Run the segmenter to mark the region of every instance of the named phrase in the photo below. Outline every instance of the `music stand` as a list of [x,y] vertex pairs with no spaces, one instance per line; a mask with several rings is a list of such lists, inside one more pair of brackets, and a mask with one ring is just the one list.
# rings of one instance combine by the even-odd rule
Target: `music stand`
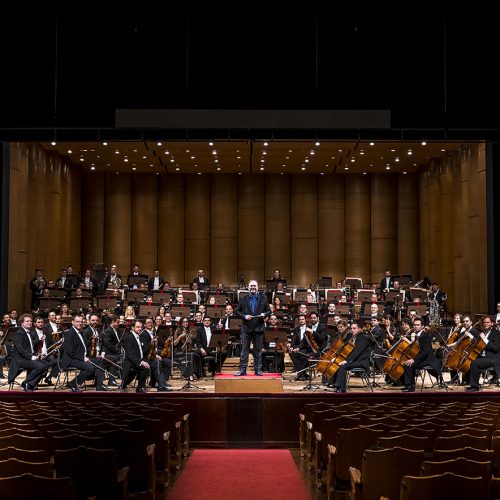
[[63,299],[66,297],[66,291],[63,289],[48,289],[50,290],[49,293],[51,298],[57,298],[62,300]]
[[61,303],[61,300],[57,298],[49,298],[45,297],[44,299],[43,297],[39,299],[39,303],[38,307],[39,311],[50,311],[51,309],[55,310],[58,309]]
[[185,290],[183,290],[182,295],[184,299],[184,303],[188,305],[197,302],[197,297],[195,291]]
[[238,302],[247,295],[249,294],[249,291],[247,290],[238,290],[237,294]]
[[128,275],[127,281],[127,285],[131,288],[135,286],[140,287],[141,284],[146,283],[147,285],[148,279],[148,275],[144,275],[140,274],[142,275]]
[[162,304],[165,303],[170,304],[171,300],[171,297],[173,292],[167,291],[153,291],[152,297],[153,301],[153,302]]
[[141,317],[145,317],[143,318],[149,317],[154,318],[156,315],[158,311],[159,306],[157,305],[145,304],[140,304],[139,308],[139,312],[138,316]]
[[70,309],[74,311],[79,309],[83,310],[88,308],[90,306],[90,302],[88,298],[72,298],[74,299],[70,299],[69,304]]
[[309,377],[308,384],[301,389],[302,390],[319,390],[321,387],[318,385],[313,385],[312,382],[313,377],[312,374],[315,366],[318,363],[319,359],[308,359],[308,365],[309,365],[307,369],[309,372]]
[[189,318],[191,310],[190,306],[188,305],[182,306],[184,305],[173,305],[170,307],[170,311],[173,318],[181,317],[185,317]]
[[222,305],[226,305],[227,299],[227,295],[225,292],[221,294],[216,294],[212,292],[208,294],[208,299],[211,299],[209,298],[214,297],[214,299],[217,305],[221,306]]
[[[229,341],[230,333],[226,331],[222,332],[217,332],[217,331],[212,334],[210,342],[208,346],[209,349],[215,349],[215,366],[218,367],[218,371],[221,372],[222,370],[222,355],[221,357],[222,346],[227,346]],[[220,351],[217,351],[217,348],[220,348]]]
[[213,305],[207,305],[206,308],[206,314],[210,317],[214,319],[218,319],[223,316],[225,315],[225,308],[223,307],[217,307]]
[[370,302],[371,300],[371,296],[375,293],[376,293],[374,290],[370,289],[359,289],[358,291],[357,300],[360,302]]
[[[188,375],[187,382],[180,390],[190,389],[205,390],[205,388],[202,388],[191,383],[191,379],[193,376],[193,357],[195,354],[199,356],[198,354],[193,352],[193,350],[189,351],[189,353],[186,349],[184,364],[185,363]],[[192,329],[189,334],[191,336]],[[196,329],[193,330],[196,331]]]
[[396,301],[396,297],[399,296],[400,297],[399,302],[400,304],[404,303],[405,294],[405,290],[390,290],[386,293],[385,297],[385,301],[388,303],[393,303]]
[[295,290],[293,294],[293,300],[297,302],[307,303],[307,297],[309,292],[305,291],[303,291]]
[[346,285],[349,285],[352,289],[356,289],[356,290],[364,288],[363,287],[363,282],[362,278],[356,277],[346,277],[345,280]]
[[104,296],[106,297],[98,297],[97,299],[98,309],[101,310],[115,309],[118,307],[119,301],[120,300],[115,297],[110,297]]
[[277,362],[278,364],[277,354],[278,350],[277,349],[278,344],[287,344],[289,336],[290,330],[287,328],[280,328],[276,329],[272,328],[266,328],[264,340],[269,345],[270,343],[275,342],[274,351],[274,373],[278,373]]
[[350,317],[351,315],[351,305],[348,303],[337,303],[336,308],[336,313],[340,315],[341,316],[345,316]]
[[409,288],[412,298],[414,301],[417,297],[421,302],[428,302],[428,295],[429,291],[427,289],[417,288]]
[[143,302],[145,298],[146,294],[146,292],[145,291],[135,290],[128,290],[126,293],[126,300],[129,302]]
[[318,287],[327,288],[332,287],[333,281],[333,277],[324,276],[320,278],[319,278],[317,282],[317,284],[320,286]]
[[327,302],[335,301],[339,301],[344,294],[343,294],[342,289],[326,289],[325,294]]
[[271,291],[273,291],[275,290],[278,283],[282,283],[283,284],[283,288],[286,288],[287,284],[287,280],[283,279],[274,280],[270,279],[272,280],[266,280],[266,288]]

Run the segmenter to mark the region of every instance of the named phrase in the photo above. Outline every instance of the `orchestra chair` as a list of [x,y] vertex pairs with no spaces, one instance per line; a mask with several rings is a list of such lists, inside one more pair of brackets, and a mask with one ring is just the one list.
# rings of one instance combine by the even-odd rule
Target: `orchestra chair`
[[351,485],[349,468],[354,467],[361,470],[362,457],[365,450],[376,444],[378,438],[385,433],[381,430],[372,429],[366,426],[360,426],[349,429],[342,428],[337,430],[336,446],[328,445],[328,457],[327,476],[326,480],[327,486],[327,495],[328,499],[332,499],[336,498],[337,492],[342,491],[350,490]]
[[466,477],[447,472],[439,475],[419,477],[415,476],[404,476],[401,482],[400,500],[442,500],[473,499],[481,500],[478,494],[482,489],[483,481],[481,477]]
[[96,449],[84,446],[65,450],[55,450],[54,455],[54,466],[57,477],[71,477],[75,485],[76,500],[92,497],[98,500],[123,500],[128,499],[127,490],[129,467],[118,469],[116,452],[111,449]]
[[493,366],[482,370],[480,370],[480,380],[479,387],[482,391],[485,385],[492,386],[500,387],[500,382],[498,378],[497,377],[496,382],[492,383],[489,378],[491,376],[492,379],[497,375],[494,367]]
[[458,475],[469,477],[479,477],[483,478],[483,482],[481,492],[477,497],[487,499],[488,497],[489,485],[492,474],[492,465],[490,461],[479,462],[461,457],[445,461],[423,461],[421,467],[421,476],[431,476],[451,472]]
[[364,387],[368,387],[372,393],[374,392],[372,383],[370,380],[370,375],[369,370],[365,370],[364,368],[353,368],[348,370],[347,374],[346,387],[348,390],[351,376],[358,376],[360,377]]
[[431,373],[435,371],[431,365],[427,365],[416,371],[416,377],[421,379],[421,385],[420,392],[423,392],[424,387],[426,378],[428,377],[431,384],[430,389],[439,388],[445,388],[446,392],[448,392],[448,388],[447,384],[443,381],[441,373],[436,376]]
[[74,482],[70,477],[60,478],[48,478],[27,473],[21,475],[5,478],[0,478],[0,496],[2,500],[30,500],[53,499],[76,500]]
[[424,456],[424,450],[412,450],[399,447],[385,449],[367,449],[363,454],[361,470],[353,467],[349,469],[351,481],[351,500],[365,500],[379,499],[382,495],[395,499],[399,497],[401,480],[406,475],[416,475],[419,473]]
[[[79,369],[75,367],[70,366],[65,369],[59,367],[59,372],[56,381],[54,385],[53,391],[56,391],[58,389],[66,389],[69,382],[70,382],[77,377],[79,373]],[[74,376],[70,380],[70,375],[72,372]],[[84,386],[85,389],[85,383]]]
[[0,461],[0,477],[4,478],[16,476],[20,475],[24,473],[28,473],[39,476],[48,477],[48,478],[53,477],[53,465],[51,461],[34,462],[30,462],[13,458]]
[[5,460],[13,458],[23,461],[30,462],[45,462],[52,461],[52,458],[48,450],[28,450],[17,448],[13,446],[9,446],[4,448],[0,448],[0,460]]

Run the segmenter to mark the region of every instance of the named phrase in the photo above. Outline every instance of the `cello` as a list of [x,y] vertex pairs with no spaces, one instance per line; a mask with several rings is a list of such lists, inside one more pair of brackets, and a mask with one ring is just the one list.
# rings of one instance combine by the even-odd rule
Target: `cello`
[[[470,369],[470,364],[480,353],[485,346],[484,340],[483,345],[480,352],[474,355],[473,352],[480,348],[480,343],[476,344],[477,341],[482,340],[480,337],[476,338],[471,338],[471,334],[468,333],[481,321],[478,321],[467,330],[464,330],[454,344],[449,344],[449,349],[445,353],[443,361],[443,365],[450,370],[466,372]],[[467,363],[466,361],[469,355],[475,356]],[[459,369],[459,364],[463,368]]]
[[317,370],[322,372],[327,378],[333,377],[343,362],[344,362],[355,347],[354,338],[352,338],[348,341],[345,344],[340,336],[332,345],[326,353],[330,352],[329,361],[323,360],[323,356],[318,364],[322,363],[322,369],[317,368]]
[[388,352],[389,358],[384,363],[383,367],[384,373],[389,376],[392,380],[397,381],[400,379],[404,372],[404,363],[410,359],[414,359],[420,350],[418,340],[410,341],[406,337],[402,337]]

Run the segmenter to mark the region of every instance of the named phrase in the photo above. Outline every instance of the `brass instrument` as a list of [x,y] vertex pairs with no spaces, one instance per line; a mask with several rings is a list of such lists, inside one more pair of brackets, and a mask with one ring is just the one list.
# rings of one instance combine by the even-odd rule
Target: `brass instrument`
[[46,282],[44,278],[40,276],[36,276],[34,282],[35,280],[35,285],[38,289],[42,289],[46,287]]
[[46,358],[56,351],[58,351],[61,347],[64,342],[64,338],[61,338],[58,340],[48,349],[47,350],[46,354],[40,356],[40,359],[44,359]]
[[122,282],[121,278],[117,275],[115,274],[110,278],[109,282],[112,286],[112,287],[117,289],[121,288]]

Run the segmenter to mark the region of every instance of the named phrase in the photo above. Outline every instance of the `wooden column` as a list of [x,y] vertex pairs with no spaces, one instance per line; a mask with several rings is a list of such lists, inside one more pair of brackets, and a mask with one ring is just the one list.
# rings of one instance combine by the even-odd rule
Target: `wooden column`
[[371,252],[370,241],[370,195],[371,191],[370,186],[370,177],[359,174],[345,175],[346,216],[349,220],[349,223],[346,227],[346,243],[345,247],[346,255],[346,275],[352,277],[361,277],[364,283],[369,282],[371,274],[370,271],[370,256]]
[[291,199],[292,203],[291,216],[291,282],[299,285],[315,283],[318,277],[318,193],[317,176],[311,175],[299,175],[291,175]]
[[371,282],[375,283],[380,282],[386,270],[390,270],[394,275],[397,268],[397,177],[390,174],[375,174],[371,176]]
[[205,270],[214,286],[219,281],[225,284],[238,282],[237,255],[237,238],[238,234],[237,217],[237,175],[222,174],[214,175],[211,184],[211,207],[210,211],[211,219],[211,269]]
[[125,281],[131,269],[131,174],[118,174],[110,173],[106,174],[105,191],[105,222],[104,245],[104,259],[108,267],[114,264],[117,266],[118,272]]
[[132,225],[132,252],[131,265],[139,264],[142,273],[152,276],[154,270],[157,266],[158,240],[158,195],[157,176],[154,174],[139,174],[133,176],[132,211],[131,209]]
[[210,280],[212,278],[207,274],[210,267],[210,176],[206,175],[187,175],[186,180],[185,223],[185,270],[184,283],[188,284],[193,278],[197,276],[197,270],[203,269]]
[[281,275],[289,279],[291,268],[290,264],[291,260],[291,247],[290,236],[291,232],[290,223],[291,208],[290,195],[290,175],[285,175],[272,174],[266,176],[265,207],[265,275],[266,279],[272,276],[276,269],[280,269]]
[[168,174],[170,175],[161,175],[159,179],[158,210],[158,265],[161,275],[172,284],[183,284],[184,280],[184,176],[182,175]]
[[264,175],[244,175],[238,176],[238,275],[243,274],[246,284],[252,279],[258,280],[260,286],[264,284],[264,263],[265,213],[264,209],[265,205],[265,198],[264,194],[265,186],[265,179]]
[[318,263],[319,271],[319,277],[324,276],[332,276],[334,283],[342,281],[346,275],[345,228],[350,222],[350,214],[346,213],[345,206],[345,176],[341,175],[325,175],[319,177],[318,188],[318,241],[319,259]]

